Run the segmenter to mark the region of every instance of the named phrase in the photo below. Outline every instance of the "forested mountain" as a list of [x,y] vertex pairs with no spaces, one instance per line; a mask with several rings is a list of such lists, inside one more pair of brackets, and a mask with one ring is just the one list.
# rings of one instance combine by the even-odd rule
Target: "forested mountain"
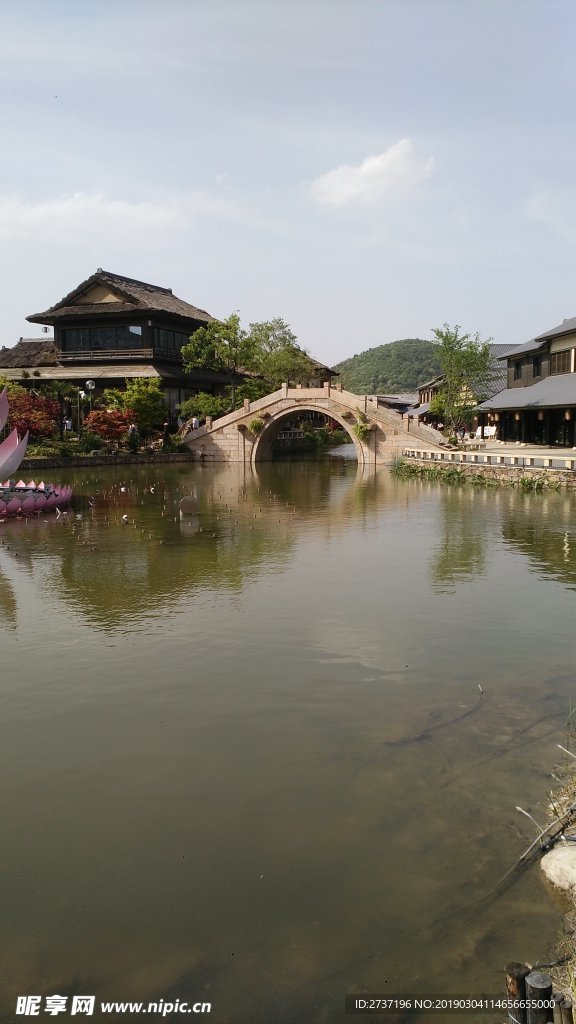
[[340,363],[335,367],[340,373],[340,380],[344,388],[358,394],[389,394],[415,391],[420,384],[441,373],[433,342],[421,339],[403,339],[391,343],[371,348]]

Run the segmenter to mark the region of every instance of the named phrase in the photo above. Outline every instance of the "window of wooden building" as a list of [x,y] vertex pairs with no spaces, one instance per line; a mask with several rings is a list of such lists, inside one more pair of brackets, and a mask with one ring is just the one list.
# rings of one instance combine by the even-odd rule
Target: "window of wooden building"
[[571,368],[571,354],[570,350],[560,352],[552,353],[550,357],[550,374],[560,374],[569,373]]

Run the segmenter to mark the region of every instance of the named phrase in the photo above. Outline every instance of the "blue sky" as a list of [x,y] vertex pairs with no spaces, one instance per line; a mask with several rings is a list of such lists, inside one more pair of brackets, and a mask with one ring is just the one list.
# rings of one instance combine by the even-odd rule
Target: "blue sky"
[[575,7],[571,0],[148,0],[49,0],[23,0],[3,7],[0,43],[0,261],[3,285],[0,345],[38,332],[24,317],[51,305],[99,267],[170,287],[181,297],[221,317],[237,309],[246,323],[282,315],[311,353],[332,363],[369,347],[403,337],[426,337],[446,320],[501,343],[523,342],[575,314],[574,259],[576,246]]

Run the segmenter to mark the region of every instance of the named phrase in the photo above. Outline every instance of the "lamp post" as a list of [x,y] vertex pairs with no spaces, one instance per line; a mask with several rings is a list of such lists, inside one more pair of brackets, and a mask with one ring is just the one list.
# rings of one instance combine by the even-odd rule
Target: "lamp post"
[[86,389],[88,390],[89,394],[90,410],[90,414],[92,411],[92,393],[96,386],[95,381],[90,379],[86,381]]
[[78,393],[78,438],[81,434],[82,420],[82,414],[81,403],[86,397],[84,390],[79,390]]

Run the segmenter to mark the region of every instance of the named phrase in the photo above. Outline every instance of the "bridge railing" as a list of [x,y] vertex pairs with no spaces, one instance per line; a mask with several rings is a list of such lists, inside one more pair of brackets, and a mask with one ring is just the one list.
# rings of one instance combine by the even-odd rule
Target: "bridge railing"
[[[291,388],[284,384],[275,392],[253,401],[246,401],[243,407],[211,421],[210,425],[189,433],[182,440],[186,441],[193,436],[195,440],[214,429],[221,429],[241,421],[257,413],[263,413],[268,407],[285,401],[303,405],[312,403],[327,404],[332,401],[351,411],[356,416],[362,414],[385,426],[412,433],[414,437],[432,444],[438,445],[442,440],[436,431],[415,424],[411,421],[410,426],[397,412],[379,407],[376,400],[366,395],[358,395],[327,383],[321,387],[309,388],[304,386]],[[331,415],[328,408],[326,414]]]

